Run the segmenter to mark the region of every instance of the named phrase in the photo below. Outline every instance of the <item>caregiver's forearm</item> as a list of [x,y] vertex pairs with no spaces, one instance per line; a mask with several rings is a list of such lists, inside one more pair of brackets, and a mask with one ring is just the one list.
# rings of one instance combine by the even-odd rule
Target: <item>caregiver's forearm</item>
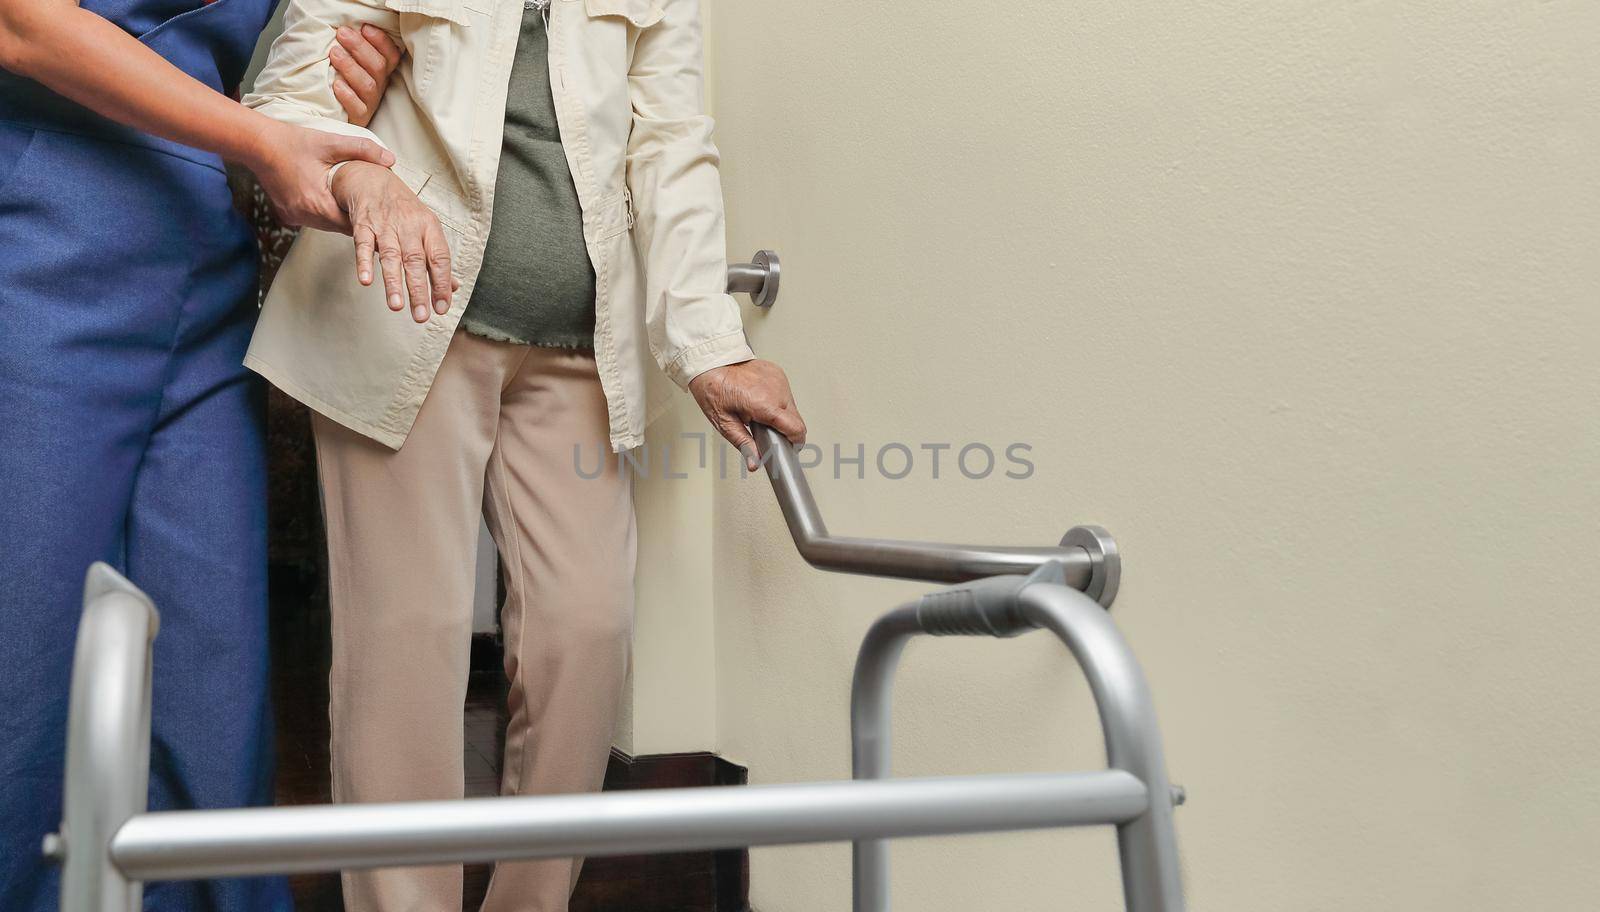
[[0,0],[0,67],[33,80],[109,118],[151,134],[219,154],[223,158],[254,166],[263,154],[276,123],[265,116],[249,110],[193,78],[111,22],[69,0]]

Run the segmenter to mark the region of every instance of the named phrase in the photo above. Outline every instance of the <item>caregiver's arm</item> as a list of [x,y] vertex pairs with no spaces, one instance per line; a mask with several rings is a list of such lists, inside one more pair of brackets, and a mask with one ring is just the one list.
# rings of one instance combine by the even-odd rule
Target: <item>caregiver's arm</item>
[[[408,310],[418,323],[426,322],[432,313],[447,313],[455,288],[450,269],[450,252],[437,218],[392,171],[357,162],[336,171],[331,183],[336,199],[349,214],[353,228],[357,280],[366,286],[375,280],[372,258],[378,258],[390,308]],[[399,30],[399,15],[379,0],[289,0],[284,10],[283,31],[274,42],[252,92],[243,98],[244,104],[274,118],[318,129],[378,139],[374,134],[346,119],[328,72],[328,59],[336,38],[335,28],[365,24],[395,35]]]
[[106,117],[157,136],[216,153],[251,169],[288,223],[345,231],[349,223],[334,199],[325,177],[329,166],[342,161],[361,160],[388,166],[393,155],[371,139],[299,129],[249,110],[189,76],[116,25],[68,0],[0,0],[0,68],[32,79]]

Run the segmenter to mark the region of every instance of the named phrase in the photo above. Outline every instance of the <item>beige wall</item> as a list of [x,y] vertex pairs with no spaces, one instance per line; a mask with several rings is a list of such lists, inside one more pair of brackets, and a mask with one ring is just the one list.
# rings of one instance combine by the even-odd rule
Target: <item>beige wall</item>
[[[1599,885],[1600,789],[1589,767],[1600,744],[1596,538],[1600,508],[1600,6],[1588,2],[1280,3],[952,2],[836,4],[727,0],[715,4],[715,90],[735,256],[770,244],[785,256],[784,295],[775,313],[749,320],[757,350],[786,364],[819,443],[1030,442],[1036,471],[1029,480],[929,478],[925,462],[905,481],[815,478],[829,524],[851,533],[1050,543],[1075,522],[1103,522],[1125,548],[1124,592],[1114,614],[1145,662],[1165,726],[1171,770],[1192,796],[1178,820],[1193,908],[1206,910],[1588,908]],[[690,591],[714,593],[715,678],[698,673],[685,692],[716,694],[715,743],[762,782],[847,775],[847,672],[868,619],[920,587],[823,575],[796,559],[764,482],[711,481],[716,508],[704,522],[690,499],[646,517],[646,535],[710,529],[715,544]],[[1061,650],[1039,636],[1007,643],[920,643],[908,656],[898,703],[898,773],[1091,767],[1101,761],[1091,706]],[[898,908],[923,910],[1116,908],[1110,836],[1081,833],[915,841],[896,848]],[[756,851],[753,900],[763,912],[847,908],[848,852],[828,847]],[[639,673],[665,654],[645,638]]]
[[[701,445],[712,455],[709,427],[690,397],[676,393],[663,375],[653,376],[653,397],[673,403],[648,429],[646,446],[635,452],[636,464],[647,468],[637,480],[635,497],[640,533],[636,583],[637,605],[632,674],[616,745],[634,755],[710,750],[716,746],[716,709],[712,574],[712,501],[713,475],[697,468]],[[663,454],[669,452],[672,463],[664,465]]]
[[[694,402],[658,373],[650,377],[649,401],[658,404],[646,433],[646,446],[634,456],[646,469],[636,481],[635,502],[639,525],[636,622],[632,669],[616,740],[617,747],[633,755],[712,750],[716,745],[716,681],[712,545],[712,493],[715,474],[698,468],[703,447],[709,464],[713,446],[710,429]],[[713,78],[715,29],[709,3],[701,0],[707,52],[707,105],[715,104]],[[670,453],[671,464],[663,462],[663,453]]]

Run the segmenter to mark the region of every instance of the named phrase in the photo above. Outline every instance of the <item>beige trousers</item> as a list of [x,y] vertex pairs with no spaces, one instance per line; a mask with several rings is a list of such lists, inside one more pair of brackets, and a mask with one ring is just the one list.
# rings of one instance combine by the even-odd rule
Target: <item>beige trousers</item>
[[[340,803],[460,798],[464,791],[463,728],[480,512],[486,519],[500,552],[507,592],[502,614],[510,711],[501,788],[504,794],[591,792],[601,787],[627,667],[632,624],[635,529],[630,480],[609,454],[607,412],[594,359],[587,353],[500,343],[457,332],[405,445],[396,452],[318,415],[314,420],[330,555],[332,662],[330,675],[333,795]],[[346,872],[342,883],[349,912],[454,912],[462,907],[463,872],[460,866]],[[499,864],[482,907],[487,912],[565,912],[581,858]]]

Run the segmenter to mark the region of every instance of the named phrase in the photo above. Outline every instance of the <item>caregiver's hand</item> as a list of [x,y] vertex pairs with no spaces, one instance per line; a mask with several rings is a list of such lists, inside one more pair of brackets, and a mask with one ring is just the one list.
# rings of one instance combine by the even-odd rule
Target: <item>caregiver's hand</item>
[[393,154],[371,140],[306,128],[274,120],[250,111],[261,132],[244,162],[254,173],[274,205],[279,222],[290,227],[308,227],[350,234],[351,228],[345,212],[330,190],[327,176],[331,165],[347,161],[370,162],[385,169],[394,162]]
[[429,318],[431,296],[433,312],[446,314],[456,287],[451,275],[451,255],[443,230],[435,214],[388,168],[362,162],[353,162],[337,171],[333,181],[333,194],[348,213],[355,242],[357,278],[365,286],[373,282],[373,259],[375,251],[381,267],[389,307],[397,312],[405,308],[408,297],[413,320],[424,324]]
[[347,221],[327,186],[328,168],[334,163],[355,159],[389,166],[394,157],[375,142],[291,126],[244,107],[182,71],[114,23],[71,0],[0,0],[0,69],[34,80],[102,115],[142,131],[215,153],[251,168],[286,223],[348,232]]
[[341,25],[335,32],[335,42],[330,49],[329,58],[334,74],[331,90],[345,111],[349,122],[364,127],[369,124],[403,55],[402,48],[384,31],[371,23],[356,28]]
[[741,452],[750,471],[755,471],[758,465],[758,449],[747,427],[753,421],[770,426],[797,446],[805,442],[806,426],[799,413],[785,374],[777,364],[759,358],[707,370],[694,377],[687,387],[714,428]]

